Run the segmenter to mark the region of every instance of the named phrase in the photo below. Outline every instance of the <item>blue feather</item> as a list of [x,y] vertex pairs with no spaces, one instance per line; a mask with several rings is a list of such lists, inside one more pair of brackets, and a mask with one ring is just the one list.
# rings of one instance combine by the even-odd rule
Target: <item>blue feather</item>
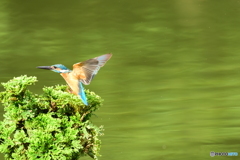
[[79,95],[85,105],[89,105],[88,104],[86,95],[84,91],[84,88],[81,82],[79,82],[79,84],[80,90]]

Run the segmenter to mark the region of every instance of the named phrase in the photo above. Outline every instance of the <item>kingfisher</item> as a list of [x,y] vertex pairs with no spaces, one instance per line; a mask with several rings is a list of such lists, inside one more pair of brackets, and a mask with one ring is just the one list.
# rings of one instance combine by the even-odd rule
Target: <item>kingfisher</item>
[[73,64],[73,70],[68,69],[68,68],[61,64],[57,64],[49,66],[39,66],[36,68],[50,70],[58,73],[62,76],[68,85],[70,89],[70,93],[77,95],[82,101],[85,105],[88,105],[86,94],[85,95],[83,84],[88,86],[94,77],[98,72],[100,68],[104,66],[107,61],[112,57],[112,56],[111,52],[107,54],[103,55],[81,62]]

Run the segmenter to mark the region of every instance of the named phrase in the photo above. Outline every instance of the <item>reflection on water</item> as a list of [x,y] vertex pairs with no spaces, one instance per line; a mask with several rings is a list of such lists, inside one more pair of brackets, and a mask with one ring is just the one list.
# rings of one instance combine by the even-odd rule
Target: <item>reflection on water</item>
[[105,126],[105,134],[102,138],[101,159],[108,160],[118,159],[145,160],[158,160],[193,159],[200,160],[208,158],[210,151],[221,152],[239,151],[240,98],[239,67],[240,56],[239,51],[239,3],[232,1],[191,1],[181,0],[173,2],[162,1],[108,1],[104,2],[82,1],[60,2],[56,3],[39,1],[19,2],[21,1],[2,2],[0,13],[1,22],[0,29],[0,40],[1,82],[4,82],[15,76],[24,74],[37,76],[40,82],[30,89],[41,94],[41,88],[45,85],[63,84],[65,83],[59,75],[48,72],[37,70],[36,66],[62,63],[71,69],[71,64],[107,53],[112,52],[114,57],[102,68],[91,84],[85,87],[94,91],[105,99],[104,105],[93,120],[97,124]]

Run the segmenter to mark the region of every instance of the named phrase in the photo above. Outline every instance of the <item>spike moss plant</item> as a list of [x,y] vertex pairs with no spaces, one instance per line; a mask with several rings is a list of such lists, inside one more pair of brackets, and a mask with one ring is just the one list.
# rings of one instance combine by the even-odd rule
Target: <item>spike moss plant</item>
[[0,100],[5,109],[4,120],[0,122],[0,152],[4,154],[6,159],[30,160],[34,160],[38,159],[43,160],[76,160],[87,155],[97,160],[98,159],[101,141],[99,140],[99,136],[102,135],[103,127],[98,127],[91,122],[90,119],[94,111],[98,109],[102,104],[102,99],[93,92],[87,90],[85,91],[88,98],[89,105],[87,106],[82,103],[81,99],[74,95],[66,92],[67,86],[63,85],[59,85],[51,87],[44,87],[42,96],[35,94],[29,91],[27,87],[34,84],[38,80],[34,77],[20,76],[2,84],[6,91],[0,92]]

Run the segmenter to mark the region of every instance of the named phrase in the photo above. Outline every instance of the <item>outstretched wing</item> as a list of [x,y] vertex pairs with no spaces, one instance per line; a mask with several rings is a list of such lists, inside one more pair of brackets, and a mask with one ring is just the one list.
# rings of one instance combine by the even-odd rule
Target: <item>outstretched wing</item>
[[97,73],[99,71],[100,67],[104,66],[107,61],[111,58],[112,54],[110,53],[108,54],[107,54],[87,60],[87,61],[77,63],[73,65],[73,73],[82,83],[86,85],[90,84],[90,83],[93,78]]

